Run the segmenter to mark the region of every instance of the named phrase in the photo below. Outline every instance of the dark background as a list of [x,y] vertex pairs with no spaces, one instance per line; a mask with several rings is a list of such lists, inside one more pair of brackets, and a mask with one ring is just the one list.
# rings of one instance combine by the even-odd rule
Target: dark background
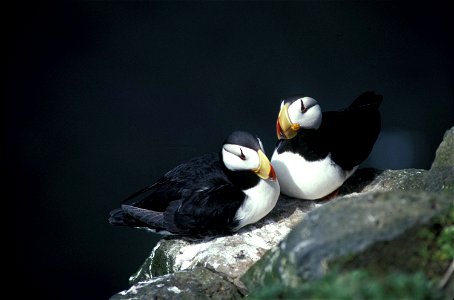
[[3,182],[6,208],[7,233],[13,235],[16,275],[10,277],[24,288],[49,298],[104,299],[128,287],[127,282],[152,249],[158,237],[144,231],[110,226],[107,221],[108,213],[132,192],[152,182],[169,169],[196,155],[217,150],[227,134],[236,129],[244,129],[261,137],[270,156],[275,142],[275,120],[282,97],[297,94],[309,95],[318,100],[324,110],[342,109],[363,91],[373,90],[385,96],[382,108],[383,131],[366,165],[381,168],[428,168],[445,130],[454,125],[453,81],[452,10],[446,2],[429,2],[425,4],[385,2],[96,2],[19,3],[3,11],[10,18],[5,29],[6,66],[5,93],[3,104],[3,156],[6,178]]

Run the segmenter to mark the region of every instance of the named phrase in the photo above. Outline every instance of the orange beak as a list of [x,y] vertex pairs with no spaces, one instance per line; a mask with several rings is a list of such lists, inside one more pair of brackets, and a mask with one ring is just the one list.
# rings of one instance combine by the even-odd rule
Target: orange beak
[[284,139],[286,138],[284,132],[281,127],[279,121],[279,117],[276,121],[276,128],[277,138],[280,139]]
[[277,178],[276,174],[274,170],[274,169],[270,163],[270,168],[269,177],[270,179],[275,181]]

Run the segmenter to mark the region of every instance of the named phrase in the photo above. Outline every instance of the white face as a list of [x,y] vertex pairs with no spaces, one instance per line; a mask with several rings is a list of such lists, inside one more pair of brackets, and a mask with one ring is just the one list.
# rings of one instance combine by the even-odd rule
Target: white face
[[[291,104],[288,109],[288,114],[291,122],[299,124],[301,128],[310,129],[319,129],[322,119],[322,114],[321,109],[316,100],[310,97],[304,97],[298,99]],[[284,106],[282,102],[281,107]]]
[[251,170],[259,168],[260,164],[260,159],[258,153],[254,150],[243,146],[232,144],[225,144],[222,149],[222,158],[225,165],[229,170],[234,171]]

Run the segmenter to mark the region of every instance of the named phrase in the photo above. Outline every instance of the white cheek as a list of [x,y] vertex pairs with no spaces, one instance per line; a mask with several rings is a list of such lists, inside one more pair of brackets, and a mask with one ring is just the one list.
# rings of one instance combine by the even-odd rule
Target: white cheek
[[237,162],[238,156],[235,155],[223,149],[222,152],[222,158],[224,163],[227,168],[228,169],[233,171],[237,169],[239,166],[239,162]]
[[[289,108],[288,111],[291,122],[299,124],[302,128],[311,129],[318,129],[320,126],[322,118],[322,115],[320,107],[313,98],[305,97],[311,100],[309,100],[304,102],[308,110],[304,113],[301,112],[301,102],[302,101],[298,100],[292,103]],[[313,105],[310,108],[309,105]]]
[[296,123],[300,124],[303,118],[303,115],[301,111],[301,104],[300,100],[298,100],[294,102],[289,106],[288,111],[289,117],[292,123]]
[[235,171],[250,170],[255,169],[259,167],[259,157],[256,151],[245,147],[241,147],[243,153],[246,158],[245,161],[238,156],[229,152],[224,149],[222,151],[223,161],[226,167],[230,170]]
[[301,127],[318,129],[320,127],[322,120],[322,113],[319,105],[316,105],[312,107],[304,114],[305,116],[303,122],[301,123]]

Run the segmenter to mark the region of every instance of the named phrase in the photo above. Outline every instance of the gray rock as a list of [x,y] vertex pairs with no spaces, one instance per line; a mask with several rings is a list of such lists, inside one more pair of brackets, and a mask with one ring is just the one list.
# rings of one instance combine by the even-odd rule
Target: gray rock
[[442,191],[450,193],[452,195],[454,195],[454,126],[445,133],[444,138],[442,142],[437,149],[435,158],[425,180],[426,189],[435,192]]
[[302,218],[304,213],[315,207],[320,206],[322,202],[291,199],[282,196],[275,208],[267,217],[253,225],[247,226],[235,234],[204,240],[162,239],[153,250],[150,256],[136,273],[130,279],[130,283],[134,284],[138,282],[182,270],[189,270],[198,267],[204,267],[226,276],[233,282],[237,283],[237,279],[244,274],[249,267],[263,256],[265,252],[278,244]]
[[203,299],[240,299],[242,296],[235,286],[231,283],[227,281],[221,276],[204,268],[196,268],[189,271],[182,271],[151,279],[139,282],[134,285],[129,289],[121,292],[110,298],[113,300],[120,300],[133,299],[137,300],[160,299],[192,299],[196,300]]
[[424,181],[427,174],[427,170],[421,169],[386,170],[381,170],[370,168],[358,169],[353,176],[346,181],[340,190],[340,195],[345,195],[355,193],[386,191],[419,191],[424,190]]
[[407,231],[426,223],[434,217],[453,206],[453,198],[446,194],[395,192],[371,192],[355,195],[348,195],[337,199],[307,214],[302,221],[278,246],[270,251],[241,278],[244,283],[250,291],[269,284],[282,284],[295,287],[306,281],[321,278],[327,271],[331,262],[345,256],[363,252],[368,248],[378,243],[393,241]]

